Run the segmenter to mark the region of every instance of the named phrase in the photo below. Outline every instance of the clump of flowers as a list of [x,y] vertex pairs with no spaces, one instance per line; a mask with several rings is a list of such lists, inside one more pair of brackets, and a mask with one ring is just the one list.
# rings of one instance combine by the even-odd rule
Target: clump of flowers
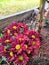
[[22,65],[26,65],[27,61],[31,58],[36,54],[35,51],[35,49],[39,48],[40,44],[39,36],[38,32],[31,30],[29,30],[25,23],[11,22],[13,23],[11,23],[5,28],[3,33],[3,37],[0,38],[0,56],[5,56],[8,62],[14,62],[16,65],[17,63]]

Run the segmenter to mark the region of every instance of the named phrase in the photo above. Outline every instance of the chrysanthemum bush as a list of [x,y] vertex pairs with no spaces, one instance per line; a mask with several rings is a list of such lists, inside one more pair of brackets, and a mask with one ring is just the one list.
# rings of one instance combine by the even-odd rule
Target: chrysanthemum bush
[[9,62],[13,62],[14,64],[18,64],[17,63],[22,65],[26,65],[27,61],[31,58],[36,54],[35,49],[39,48],[40,44],[39,35],[37,31],[29,30],[25,23],[21,23],[20,21],[20,23],[16,22],[14,22],[10,23],[7,27],[6,26],[3,32],[3,37],[0,38],[0,56],[5,56],[7,61]]

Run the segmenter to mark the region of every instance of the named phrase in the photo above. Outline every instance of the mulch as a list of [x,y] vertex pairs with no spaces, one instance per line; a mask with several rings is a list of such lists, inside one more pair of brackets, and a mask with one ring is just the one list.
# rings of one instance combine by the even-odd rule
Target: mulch
[[39,52],[34,58],[30,59],[28,63],[26,64],[29,65],[49,65],[49,28],[44,28],[44,26],[41,30],[41,44],[39,50]]

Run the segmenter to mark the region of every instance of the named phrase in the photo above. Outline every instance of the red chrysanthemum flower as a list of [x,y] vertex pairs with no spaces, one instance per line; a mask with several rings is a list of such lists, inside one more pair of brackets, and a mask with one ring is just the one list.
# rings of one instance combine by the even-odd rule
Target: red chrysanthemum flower
[[20,34],[16,35],[16,37],[17,41],[21,43],[21,42],[25,42],[29,40],[29,39],[26,35],[22,34]]
[[16,40],[14,41],[13,41],[11,45],[10,50],[11,51],[17,52],[17,54],[23,53],[21,52],[24,51],[24,43],[21,43]]
[[28,60],[29,59],[27,55],[23,52],[21,53],[23,54],[17,55],[17,56],[14,62],[15,64],[18,63],[22,65],[26,65],[26,63]]
[[30,45],[35,49],[39,47],[40,45],[40,41],[37,37],[35,40],[31,39],[30,41]]
[[26,41],[24,44],[24,50],[28,55],[32,52],[33,48],[30,44],[30,41]]
[[4,36],[2,38],[1,36],[0,43],[5,46],[10,43],[11,43],[12,40],[10,36],[6,35],[2,35]]
[[4,46],[0,44],[0,56],[3,56],[5,51],[5,50]]
[[34,39],[39,38],[39,33],[36,31],[32,30],[28,30],[23,34],[26,34],[30,39]]
[[15,61],[15,57],[17,54],[12,51],[11,51],[8,49],[6,49],[6,51],[4,55],[6,58],[8,62],[13,62],[14,59]]
[[18,22],[14,22],[10,23],[4,30],[4,33],[6,33],[10,35],[11,34],[13,34],[19,32],[19,27]]

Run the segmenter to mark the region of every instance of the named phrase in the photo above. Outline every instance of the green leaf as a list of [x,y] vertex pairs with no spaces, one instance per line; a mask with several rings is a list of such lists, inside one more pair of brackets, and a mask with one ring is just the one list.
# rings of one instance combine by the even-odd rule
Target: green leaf
[[4,46],[6,49],[10,47],[10,43],[9,42],[7,46]]
[[0,64],[2,62],[1,58],[0,60]]
[[6,61],[6,59],[3,55],[2,57],[2,61]]
[[0,31],[0,37],[3,37],[3,35]]

